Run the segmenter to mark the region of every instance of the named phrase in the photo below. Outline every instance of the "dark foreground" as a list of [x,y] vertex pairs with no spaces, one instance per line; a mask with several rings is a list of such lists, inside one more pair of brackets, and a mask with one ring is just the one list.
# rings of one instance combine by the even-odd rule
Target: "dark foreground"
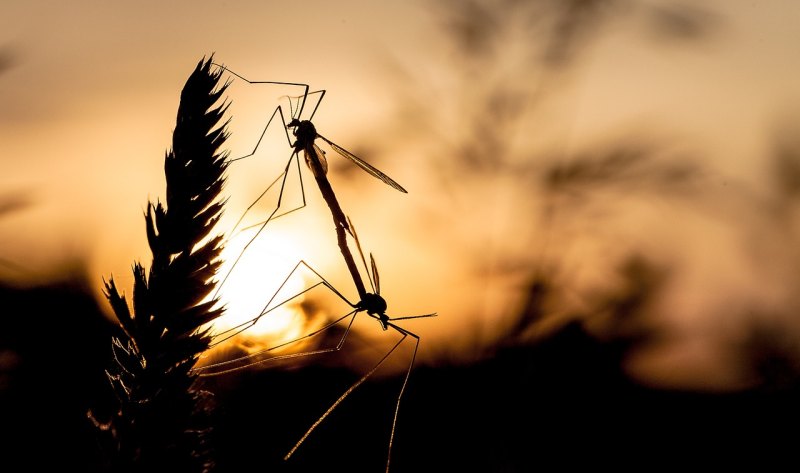
[[[691,469],[701,464],[717,469],[756,459],[765,471],[773,464],[796,469],[800,418],[800,383],[785,383],[782,387],[721,394],[653,390],[632,383],[618,368],[623,351],[618,345],[601,343],[574,323],[534,346],[504,346],[478,364],[420,367],[413,372],[402,406],[392,455],[392,472],[428,471],[516,472],[606,468],[646,471],[668,465]],[[111,327],[86,291],[79,286],[64,284],[31,289],[0,288],[0,411],[2,471],[108,471],[107,463],[86,413],[90,407],[108,407],[110,393],[102,371],[108,361]],[[394,403],[400,379],[383,379],[364,384],[323,423],[287,463],[281,458],[325,409],[359,376],[348,371],[316,364],[297,370],[265,370],[218,378],[206,386],[217,393],[215,438],[218,472],[267,471],[383,471]]]

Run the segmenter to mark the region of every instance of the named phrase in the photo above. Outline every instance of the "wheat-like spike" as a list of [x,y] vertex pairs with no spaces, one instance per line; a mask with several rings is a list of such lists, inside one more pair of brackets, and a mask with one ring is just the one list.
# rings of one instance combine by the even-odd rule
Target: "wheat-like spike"
[[223,238],[209,236],[221,213],[224,201],[219,199],[225,180],[227,152],[220,151],[228,135],[225,123],[221,123],[227,104],[217,105],[228,84],[220,84],[221,73],[212,71],[211,57],[199,62],[182,90],[171,150],[167,151],[164,168],[167,188],[165,203],[149,202],[145,216],[147,239],[152,252],[152,263],[148,272],[140,263],[135,263],[132,310],[111,277],[105,284],[105,293],[120,323],[120,333],[114,343],[115,350],[108,377],[119,399],[119,412],[103,430],[113,435],[113,455],[114,471],[145,471],[206,472],[214,466],[206,443],[209,429],[207,394],[193,388],[196,377],[191,370],[197,358],[208,346],[210,339],[203,326],[223,314],[217,299],[203,301],[213,291]]

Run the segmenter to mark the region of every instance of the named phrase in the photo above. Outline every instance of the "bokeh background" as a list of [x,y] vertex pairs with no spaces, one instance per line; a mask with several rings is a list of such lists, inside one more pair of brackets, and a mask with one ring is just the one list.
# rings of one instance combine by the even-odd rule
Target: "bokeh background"
[[[251,80],[300,82],[328,91],[313,120],[321,133],[381,169],[410,191],[400,195],[329,151],[330,182],[380,268],[382,290],[392,315],[440,314],[402,324],[423,339],[401,414],[393,459],[398,470],[528,471],[546,460],[609,462],[633,458],[632,449],[660,457],[754,451],[753,442],[764,439],[772,458],[780,453],[778,429],[798,419],[790,399],[797,394],[800,350],[798,249],[800,5],[792,1],[549,0],[369,2],[140,2],[134,3],[10,1],[0,20],[0,139],[4,172],[0,177],[0,276],[3,296],[0,386],[5,424],[20,439],[61,454],[33,460],[102,469],[103,462],[84,414],[90,406],[103,406],[113,317],[100,289],[111,274],[122,289],[132,287],[131,263],[149,263],[142,215],[148,200],[164,199],[163,157],[171,139],[180,90],[197,61],[210,56]],[[408,346],[313,437],[307,453],[286,465],[279,458],[315,417],[397,339],[366,319],[340,353],[295,366],[244,372],[208,381],[221,406],[221,467],[315,468],[317,464],[371,471],[381,468],[399,378],[408,362]],[[328,212],[304,168],[308,207],[272,223],[229,286],[226,303],[262,304],[297,259],[309,261],[348,297],[356,298],[335,245]],[[234,81],[229,90],[230,156],[249,154],[274,108],[298,90]],[[229,168],[225,232],[283,167],[290,153],[278,126],[254,156]],[[340,309],[309,299],[305,307],[322,306],[315,315],[334,316]],[[297,203],[296,185],[286,198]],[[710,450],[711,440],[727,446]]]

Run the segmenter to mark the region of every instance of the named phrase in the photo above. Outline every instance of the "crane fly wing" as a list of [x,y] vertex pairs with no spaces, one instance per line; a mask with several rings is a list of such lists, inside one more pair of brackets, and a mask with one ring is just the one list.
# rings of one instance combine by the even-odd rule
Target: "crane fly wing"
[[327,160],[325,154],[325,152],[315,144],[313,144],[313,147],[316,153],[318,159],[325,174],[327,174],[328,170],[328,165]]
[[403,187],[388,176],[368,163],[359,158],[348,151],[320,135],[316,135],[326,142],[336,151],[344,157],[350,160],[360,167],[365,171],[400,192],[407,193],[407,192]]
[[374,283],[376,294],[380,295],[380,285],[379,276],[376,263],[372,253],[370,253],[370,258],[373,276]]
[[[304,149],[304,155],[306,163],[311,170],[315,177],[323,177],[327,174],[328,170],[328,166],[324,151],[315,144],[313,144],[313,151],[314,157],[310,154],[308,148]],[[311,160],[315,158],[323,172],[323,176],[316,176],[315,166],[313,166]]]
[[[363,265],[369,275],[369,272],[360,242],[357,233],[351,220],[348,215],[347,222],[350,230],[349,230],[354,239]],[[373,291],[378,292],[372,278],[371,277],[370,281]]]

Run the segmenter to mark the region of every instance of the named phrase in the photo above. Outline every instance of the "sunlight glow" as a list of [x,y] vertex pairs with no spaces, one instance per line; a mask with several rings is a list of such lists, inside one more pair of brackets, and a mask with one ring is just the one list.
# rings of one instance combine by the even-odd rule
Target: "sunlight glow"
[[[257,341],[270,344],[284,342],[299,337],[306,324],[306,318],[300,306],[305,296],[292,297],[303,291],[305,284],[302,274],[296,273],[286,280],[299,258],[299,251],[289,236],[273,232],[268,235],[261,234],[249,247],[234,267],[234,263],[254,234],[253,229],[234,236],[226,245],[222,253],[223,264],[218,275],[219,284],[228,275],[219,292],[220,301],[226,306],[226,312],[215,324],[215,333],[241,326],[247,329],[237,336],[246,346]],[[266,310],[271,310],[258,319],[253,326],[246,327]]]

